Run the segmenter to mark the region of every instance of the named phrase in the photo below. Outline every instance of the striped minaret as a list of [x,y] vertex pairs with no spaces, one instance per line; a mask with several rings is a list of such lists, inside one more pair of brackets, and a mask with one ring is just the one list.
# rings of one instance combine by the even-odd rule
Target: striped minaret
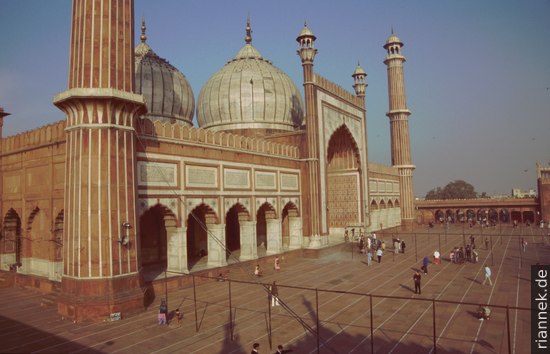
[[392,165],[398,169],[400,180],[401,212],[402,224],[412,226],[415,217],[414,210],[413,173],[415,168],[411,160],[408,118],[411,113],[407,108],[403,68],[403,64],[406,60],[401,51],[403,44],[399,38],[392,33],[385,43],[386,55],[384,62],[387,66],[389,105],[389,111],[386,115],[389,117],[390,123],[391,145],[391,155]]
[[310,248],[317,248],[321,246],[319,238],[322,232],[321,207],[321,184],[319,178],[320,174],[319,157],[320,152],[318,134],[318,124],[315,107],[315,94],[313,64],[317,49],[314,48],[314,43],[316,38],[309,28],[304,23],[304,27],[296,40],[300,44],[300,48],[297,52],[302,62],[304,81],[305,110],[306,132],[307,144],[306,148],[307,156],[307,170],[308,188],[305,206],[309,213],[309,217],[305,219],[304,232],[310,235]]
[[62,282],[62,292],[58,306],[60,313],[78,320],[85,318],[102,318],[112,312],[126,312],[143,306],[136,241],[135,128],[136,118],[146,110],[142,97],[133,93],[134,85],[133,0],[73,0],[68,90],[54,97],[54,104],[66,113],[66,158],[64,208],[65,212],[63,246],[64,272]]

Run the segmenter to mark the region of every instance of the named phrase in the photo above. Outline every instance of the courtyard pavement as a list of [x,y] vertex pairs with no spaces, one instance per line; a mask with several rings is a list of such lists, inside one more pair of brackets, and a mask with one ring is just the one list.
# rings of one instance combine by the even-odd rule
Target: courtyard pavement
[[[243,263],[240,267],[232,267],[226,281],[202,280],[198,285],[172,289],[167,292],[171,315],[177,306],[184,315],[181,323],[173,317],[167,326],[157,325],[157,314],[161,296],[144,312],[115,321],[74,323],[59,316],[54,306],[41,307],[42,295],[31,290],[16,288],[0,289],[0,353],[250,353],[253,343],[260,343],[259,353],[274,353],[279,343],[296,353],[330,353],[412,353],[434,353],[434,332],[437,353],[526,353],[530,351],[530,265],[550,263],[550,247],[537,228],[470,229],[457,226],[447,229],[440,225],[433,229],[421,228],[414,234],[399,234],[407,245],[405,254],[392,253],[391,239],[395,234],[377,234],[388,246],[380,264],[375,261],[368,267],[366,257],[358,253],[352,243],[343,243],[322,251],[320,258],[282,257],[282,269],[278,272],[268,267],[275,256],[263,258],[264,275],[259,278],[251,276],[256,262]],[[475,234],[480,258],[479,263],[453,264],[448,259],[450,250],[468,240],[470,234]],[[440,249],[443,258],[442,265],[429,264],[428,275],[422,275],[422,295],[414,294],[412,277],[414,270],[419,269],[424,255],[431,259],[434,249]],[[273,281],[277,282],[281,305],[270,307],[265,287]],[[479,303],[488,304],[492,309],[491,320],[479,321],[474,315]],[[493,272],[493,286],[482,286],[484,264],[488,264]],[[525,253],[521,252],[520,241],[523,236],[528,243]],[[489,249],[485,249],[485,237],[490,237]],[[506,310],[506,306],[524,308]]]

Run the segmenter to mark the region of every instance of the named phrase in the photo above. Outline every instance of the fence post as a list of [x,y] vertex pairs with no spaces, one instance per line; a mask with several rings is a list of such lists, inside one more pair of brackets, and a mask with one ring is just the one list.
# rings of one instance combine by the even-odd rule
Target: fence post
[[416,233],[414,233],[414,237],[415,251],[415,261],[418,262],[417,247],[417,240]]
[[371,354],[374,354],[374,338],[373,319],[373,309],[372,298],[372,294],[369,294],[370,300],[370,322],[371,340]]
[[318,290],[316,287],[315,291],[316,297],[316,317],[317,327],[316,331],[317,337],[317,353],[319,354],[320,352],[320,334],[319,315],[319,305]]
[[433,321],[433,342],[434,354],[438,353],[437,352],[437,348],[436,341],[437,340],[436,335],[436,310],[435,305],[436,307],[435,299],[432,299],[432,306],[433,312],[432,310],[433,316],[432,315]]
[[234,328],[232,312],[232,302],[231,285],[231,281],[230,279],[228,283],[229,299],[229,311],[230,331],[230,340],[233,341],[234,339]]
[[508,350],[508,353],[510,354],[512,353],[511,342],[510,326],[509,317],[509,307],[507,304],[506,308],[506,312],[507,330]]
[[195,320],[196,330],[197,334],[199,330],[198,324],[198,320],[197,303],[196,288],[195,279],[195,275],[192,275],[193,285],[194,304]]
[[270,288],[268,288],[269,292],[268,293],[267,299],[268,305],[268,336],[270,347],[271,350],[272,346],[272,336],[271,338],[272,333],[271,328],[272,330],[272,319],[271,306],[271,302],[273,301]]

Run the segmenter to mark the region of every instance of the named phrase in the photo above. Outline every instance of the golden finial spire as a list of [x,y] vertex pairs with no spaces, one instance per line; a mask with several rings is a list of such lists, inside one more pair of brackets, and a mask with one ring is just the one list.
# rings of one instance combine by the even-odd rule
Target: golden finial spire
[[247,17],[246,33],[245,40],[246,44],[250,44],[252,40],[251,34],[250,19],[249,14]]
[[145,34],[146,29],[144,16],[142,16],[142,22],[141,29],[142,33],[140,37],[142,43],[145,43],[147,36]]

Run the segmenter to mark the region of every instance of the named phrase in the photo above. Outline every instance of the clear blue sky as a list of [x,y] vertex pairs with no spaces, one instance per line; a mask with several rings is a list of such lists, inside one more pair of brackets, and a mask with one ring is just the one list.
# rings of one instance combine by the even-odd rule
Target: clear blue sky
[[[359,61],[367,73],[367,123],[370,161],[390,164],[387,86],[383,44],[393,28],[404,43],[406,89],[409,109],[413,112],[409,119],[413,162],[417,167],[415,174],[415,195],[422,196],[430,189],[460,178],[474,185],[477,191],[492,194],[510,193],[512,187],[536,188],[535,162],[547,164],[550,159],[550,0],[513,1],[441,0],[395,1],[369,0],[345,1],[255,0],[163,1],[135,0],[136,43],[139,39],[141,16],[146,17],[148,43],[158,55],[167,59],[187,76],[196,98],[207,79],[233,57],[244,43],[246,16],[250,15],[253,32],[253,44],[262,54],[290,76],[300,88],[302,83],[301,67],[295,40],[305,21],[317,37],[315,71],[353,92],[351,74]],[[63,113],[51,104],[54,95],[65,90],[67,85],[71,0],[2,0],[0,10],[0,106],[12,114],[4,123],[4,137],[64,119]]]

